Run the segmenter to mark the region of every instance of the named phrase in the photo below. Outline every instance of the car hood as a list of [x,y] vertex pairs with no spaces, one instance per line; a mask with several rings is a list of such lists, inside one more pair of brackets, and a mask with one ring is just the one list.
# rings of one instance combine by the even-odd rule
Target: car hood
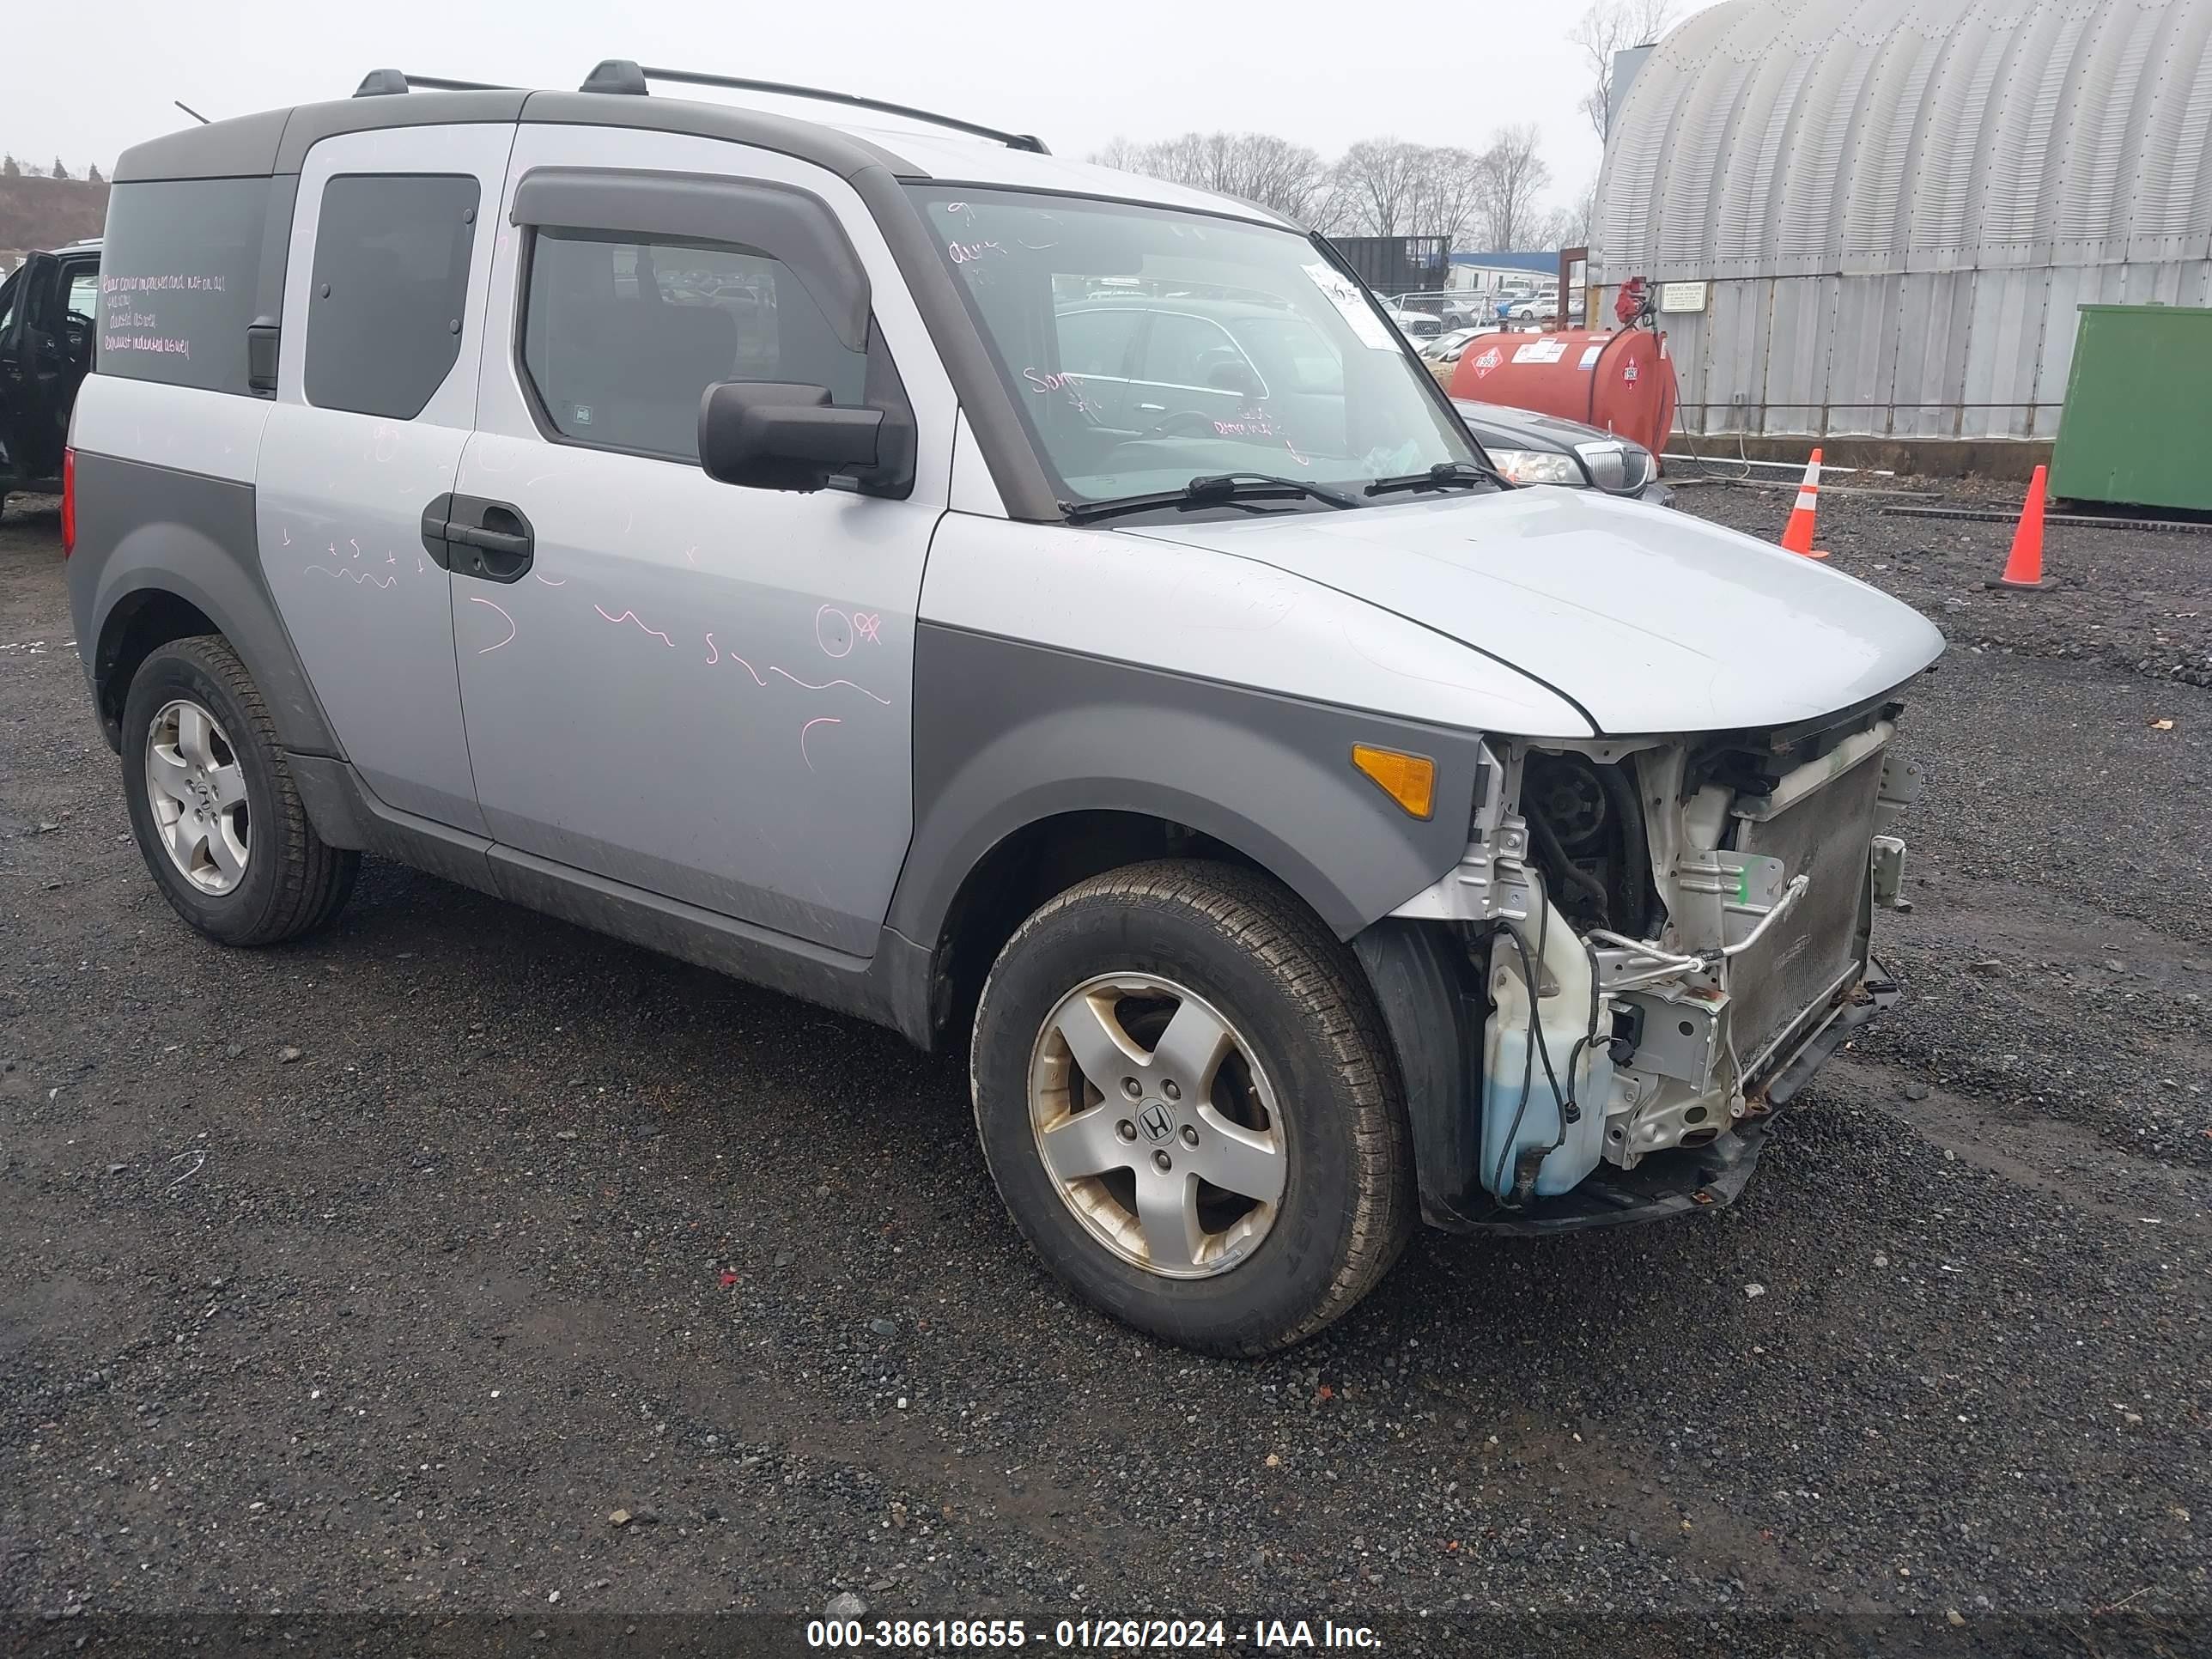
[[1121,526],[1119,531],[1257,562],[1345,592],[1439,631],[1523,672],[1583,708],[1598,733],[1613,735],[1755,728],[1793,723],[1843,709],[1895,688],[1936,659],[1945,643],[1934,625],[1910,607],[1850,577],[1732,530],[1588,491],[1532,489],[1263,519]]
[[1504,447],[1547,449],[1570,449],[1580,443],[1618,441],[1617,436],[1595,426],[1544,413],[1491,403],[1454,399],[1455,407],[1486,444],[1493,434]]

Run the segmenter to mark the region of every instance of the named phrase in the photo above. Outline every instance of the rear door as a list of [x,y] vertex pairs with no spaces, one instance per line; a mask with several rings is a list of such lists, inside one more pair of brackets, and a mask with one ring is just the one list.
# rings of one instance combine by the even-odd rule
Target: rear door
[[260,450],[257,479],[258,537],[269,586],[340,743],[369,787],[388,805],[477,833],[483,830],[465,737],[453,636],[452,580],[422,533],[425,514],[450,493],[474,421],[481,343],[499,197],[514,127],[488,124],[390,129],[329,137],[307,151],[297,192],[280,340],[278,389]]
[[[927,545],[948,497],[955,400],[930,338],[879,231],[843,179],[794,158],[698,137],[627,129],[523,125],[504,204],[477,424],[455,485],[455,520],[493,532],[455,561],[451,599],[475,782],[491,835],[520,852],[855,955],[872,955],[911,831],[913,629]],[[769,380],[825,386],[837,404],[880,404],[894,386],[911,406],[916,437],[916,482],[905,499],[734,487],[708,478],[696,459],[698,409],[708,384]]]

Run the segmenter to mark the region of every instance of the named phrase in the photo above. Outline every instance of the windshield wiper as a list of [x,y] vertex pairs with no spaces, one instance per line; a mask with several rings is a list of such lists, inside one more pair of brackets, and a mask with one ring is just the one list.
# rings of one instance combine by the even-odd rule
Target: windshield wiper
[[1255,472],[1239,472],[1194,477],[1182,489],[1081,503],[1061,503],[1071,522],[1082,523],[1096,519],[1160,507],[1233,504],[1253,501],[1308,497],[1341,509],[1359,507],[1358,500],[1348,495],[1299,479]]
[[1504,475],[1487,466],[1467,462],[1442,462],[1423,472],[1376,480],[1365,487],[1364,494],[1370,496],[1394,492],[1448,488],[1490,482],[1503,489],[1516,488]]

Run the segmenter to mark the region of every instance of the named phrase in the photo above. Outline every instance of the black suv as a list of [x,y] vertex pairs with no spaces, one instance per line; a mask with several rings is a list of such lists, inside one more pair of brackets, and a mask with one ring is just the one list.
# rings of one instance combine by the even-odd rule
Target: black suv
[[34,252],[0,284],[0,508],[12,492],[60,490],[70,414],[80,385],[94,362],[100,245],[91,241],[51,252]]

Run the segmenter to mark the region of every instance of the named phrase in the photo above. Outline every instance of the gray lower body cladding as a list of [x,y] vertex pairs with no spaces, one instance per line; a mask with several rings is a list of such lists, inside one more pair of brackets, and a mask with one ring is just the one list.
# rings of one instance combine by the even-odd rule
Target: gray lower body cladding
[[[968,873],[1006,836],[1057,814],[1100,811],[1143,814],[1198,831],[1251,859],[1296,891],[1340,938],[1349,939],[1454,867],[1465,849],[1481,752],[1479,735],[1316,703],[923,622],[915,641],[915,834],[891,914],[892,925],[911,939],[933,939]],[[1437,768],[1432,811],[1425,820],[1409,816],[1351,763],[1355,743],[1431,757]]]
[[267,704],[286,749],[320,756],[341,753],[261,573],[252,485],[79,450],[76,464],[76,540],[67,567],[73,620],[81,655],[108,741],[117,744],[119,700],[107,695],[121,649],[143,608],[184,600],[207,618],[244,661]]
[[293,775],[318,834],[332,845],[366,851],[574,924],[794,997],[891,1027],[926,1049],[933,1038],[929,1017],[930,953],[887,928],[881,930],[873,957],[854,957],[534,855],[393,808],[377,800],[349,765],[331,758],[291,756]]

